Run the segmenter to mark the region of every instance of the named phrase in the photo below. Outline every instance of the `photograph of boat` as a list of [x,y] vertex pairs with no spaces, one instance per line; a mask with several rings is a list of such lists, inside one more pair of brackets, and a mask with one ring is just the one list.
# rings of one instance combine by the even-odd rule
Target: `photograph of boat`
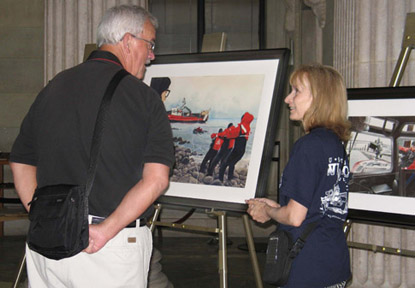
[[191,109],[190,108],[186,106],[186,100],[187,99],[183,98],[181,106],[173,108],[169,111],[167,111],[168,117],[170,121],[170,122],[174,123],[178,122],[181,123],[206,123],[209,118],[209,110],[204,110],[199,113],[193,113]]

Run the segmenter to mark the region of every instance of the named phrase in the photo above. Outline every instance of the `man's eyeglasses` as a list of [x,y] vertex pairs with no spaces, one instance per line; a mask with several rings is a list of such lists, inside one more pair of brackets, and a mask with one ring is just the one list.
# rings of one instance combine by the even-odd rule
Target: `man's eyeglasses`
[[132,34],[129,34],[133,37],[139,40],[140,40],[144,41],[150,45],[149,48],[154,52],[155,47],[155,43],[152,41],[142,38]]

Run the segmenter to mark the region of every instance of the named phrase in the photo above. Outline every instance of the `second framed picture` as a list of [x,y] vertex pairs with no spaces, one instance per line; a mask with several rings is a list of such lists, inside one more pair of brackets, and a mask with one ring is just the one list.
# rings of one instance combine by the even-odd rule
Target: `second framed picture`
[[415,87],[380,87],[378,88],[362,88],[348,89],[349,109],[349,119],[352,124],[352,136],[347,146],[347,151],[350,156],[350,171],[353,175],[349,184],[350,188],[349,201],[349,217],[353,219],[414,227],[415,220],[415,135]]

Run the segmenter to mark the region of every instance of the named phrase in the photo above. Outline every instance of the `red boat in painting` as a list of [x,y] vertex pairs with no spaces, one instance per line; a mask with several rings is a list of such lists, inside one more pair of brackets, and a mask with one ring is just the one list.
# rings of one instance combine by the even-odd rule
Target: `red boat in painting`
[[177,123],[204,123],[208,120],[209,116],[209,110],[203,110],[202,112],[198,113],[192,113],[192,111],[186,106],[186,102],[183,98],[183,103],[180,107],[172,108],[172,110],[168,111],[167,112],[170,122]]

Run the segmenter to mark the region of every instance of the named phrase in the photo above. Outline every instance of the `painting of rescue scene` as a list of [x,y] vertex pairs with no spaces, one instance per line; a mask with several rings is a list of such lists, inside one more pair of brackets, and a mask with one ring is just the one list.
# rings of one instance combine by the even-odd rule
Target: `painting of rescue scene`
[[171,124],[175,146],[176,162],[171,180],[172,182],[236,187],[245,187],[250,164],[253,140],[255,133],[260,102],[264,81],[264,75],[230,75],[226,76],[197,76],[175,77],[152,77],[150,86],[158,92],[163,101]]
[[161,55],[148,67],[143,81],[156,91],[164,105],[171,125],[175,149],[175,163],[170,178],[170,184],[165,194],[158,199],[158,203],[231,211],[246,211],[245,200],[255,197],[262,197],[266,191],[272,158],[275,152],[275,138],[284,91],[289,59],[289,49],[271,49],[262,51],[234,51],[215,53]]
[[[415,204],[415,109],[415,87],[378,87],[376,88],[358,88],[348,89],[349,117],[352,127],[352,135],[346,146],[347,153],[349,153],[351,178],[349,182],[349,208],[359,219],[359,211],[364,211],[364,218],[381,222],[390,221],[405,225],[415,219],[415,213],[413,208]],[[378,219],[370,219],[371,212]]]

